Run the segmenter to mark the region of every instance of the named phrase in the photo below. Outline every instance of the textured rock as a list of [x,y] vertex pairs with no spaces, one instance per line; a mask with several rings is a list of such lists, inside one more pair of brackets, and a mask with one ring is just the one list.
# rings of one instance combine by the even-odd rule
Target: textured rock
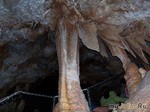
[[[2,93],[6,94],[8,91],[16,86],[18,89],[18,86],[21,86],[20,89],[23,89],[27,91],[26,84],[35,82],[37,79],[43,77],[43,78],[47,76],[46,75],[52,74],[53,75],[58,69],[56,50],[55,45],[52,46],[52,43],[48,43],[46,39],[44,41],[44,36],[43,39],[38,39],[34,42],[25,41],[25,40],[21,42],[11,42],[2,46],[1,49],[0,58],[1,56],[0,65],[0,90],[3,91],[5,91],[0,94],[1,97]],[[45,47],[48,51],[44,51]],[[50,46],[50,44],[51,44],[51,47],[50,48],[47,46]],[[51,51],[50,53],[49,50]]]
[[[106,44],[108,46],[113,56],[117,56],[122,60],[124,69],[126,70],[130,61],[125,51],[125,50],[131,53],[135,58],[137,54],[144,62],[148,63],[143,51],[150,53],[148,40],[150,42],[150,18],[150,2],[147,0],[124,0],[120,1],[112,0],[67,0],[66,1],[62,0],[25,0],[0,0],[0,41],[1,54],[0,65],[1,69],[0,74],[0,80],[2,80],[0,89],[2,89],[5,85],[12,84],[12,81],[21,81],[22,78],[34,78],[42,76],[44,70],[39,69],[38,65],[38,60],[33,60],[40,57],[45,58],[49,57],[51,53],[49,49],[51,44],[47,46],[39,44],[37,37],[43,37],[45,32],[55,31],[58,27],[58,21],[64,18],[72,25],[69,26],[76,26],[76,37],[80,37],[85,45],[89,48],[97,51],[102,50],[106,57],[108,55],[106,51],[105,53],[103,49]],[[99,38],[102,39],[100,49],[98,48]],[[45,61],[47,67],[47,62],[50,62],[50,59]],[[84,38],[82,38],[84,33],[87,34]],[[35,43],[29,43],[28,41],[33,42]],[[66,29],[70,31],[70,28]],[[89,41],[90,38],[93,41]],[[19,67],[22,67],[21,71]],[[98,37],[97,39],[96,33]],[[26,68],[24,71],[24,67]],[[145,39],[147,42],[146,44]],[[29,74],[32,73],[33,75]],[[22,76],[19,75],[22,74]]]
[[145,76],[137,90],[136,93],[133,94],[129,99],[130,100],[128,100],[123,104],[121,104],[123,105],[118,108],[121,108],[117,111],[122,112],[149,112],[150,108],[150,93],[149,95],[150,87],[150,71],[148,72],[147,72]]

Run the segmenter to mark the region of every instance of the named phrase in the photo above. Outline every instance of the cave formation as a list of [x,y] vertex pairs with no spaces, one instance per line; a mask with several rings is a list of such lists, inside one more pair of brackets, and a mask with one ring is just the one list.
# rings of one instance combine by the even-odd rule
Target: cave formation
[[[149,81],[149,69],[150,71],[149,63],[150,43],[149,45],[150,37],[150,8],[150,2],[147,0],[120,1],[110,0],[93,0],[95,1],[87,0],[83,1],[79,0],[76,1],[72,0],[31,0],[33,1],[27,0],[26,1],[20,0],[2,0],[0,3],[0,15],[1,13],[0,22],[0,69],[1,67],[0,76],[1,84],[0,82],[1,97],[7,95],[13,91],[22,90],[27,91],[32,90],[36,87],[31,87],[40,79],[45,80],[47,77],[59,75],[59,87],[58,92],[59,98],[59,102],[55,109],[61,112],[86,112],[90,111],[85,98],[82,92],[80,85],[84,84],[84,81],[91,85],[107,77],[111,77],[110,74],[112,75],[125,72],[125,78],[130,98],[125,103],[136,103],[138,98],[142,104],[143,103],[150,105],[148,91]],[[95,70],[97,66],[100,72],[105,68],[109,73],[105,73],[99,77]],[[109,58],[114,56],[118,57],[121,61],[117,61],[113,63],[113,59]],[[150,109],[143,110],[135,109],[132,111],[146,111]],[[89,83],[88,76],[94,78]],[[79,70],[81,74],[79,79]],[[129,111],[127,110],[119,110],[122,111]],[[94,74],[93,77],[89,75]],[[123,72],[122,66],[124,68]]]

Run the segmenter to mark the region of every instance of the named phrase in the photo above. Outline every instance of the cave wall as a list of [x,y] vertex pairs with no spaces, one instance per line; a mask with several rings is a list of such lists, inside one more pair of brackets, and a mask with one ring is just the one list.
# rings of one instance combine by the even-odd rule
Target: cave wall
[[53,41],[48,41],[48,38],[43,36],[43,38],[36,38],[38,39],[34,42],[29,42],[28,40],[24,40],[16,42],[10,42],[0,47],[0,52],[1,50],[0,57],[0,92],[1,90],[0,96],[6,95],[6,91],[7,92],[13,88],[15,92],[15,89],[22,89],[20,90],[28,91],[29,87],[28,86],[36,81],[40,78],[43,78],[49,75],[50,76],[56,75],[56,72],[58,76],[58,66],[56,50],[54,43],[51,42]]

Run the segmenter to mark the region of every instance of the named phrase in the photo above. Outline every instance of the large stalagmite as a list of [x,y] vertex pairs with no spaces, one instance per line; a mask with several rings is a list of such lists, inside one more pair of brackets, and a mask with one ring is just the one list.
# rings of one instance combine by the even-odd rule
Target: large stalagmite
[[[0,3],[0,45],[2,46],[9,42],[16,42],[19,38],[26,39],[31,41],[35,40],[37,35],[40,35],[46,31],[56,31],[57,39],[57,47],[58,57],[60,69],[59,92],[59,99],[58,110],[63,112],[65,109],[69,112],[81,112],[81,111],[85,112],[89,111],[88,106],[86,102],[80,87],[79,83],[78,52],[78,36],[89,49],[95,50],[101,53],[105,56],[109,55],[105,50],[105,45],[107,45],[113,56],[118,56],[122,62],[124,68],[126,72],[125,78],[127,83],[128,90],[131,97],[135,92],[141,82],[142,78],[138,67],[130,61],[126,52],[127,51],[135,57],[139,56],[146,64],[144,66],[148,66],[148,61],[145,56],[143,50],[150,55],[150,48],[148,47],[150,39],[150,1],[146,0],[123,0],[119,1],[115,0],[53,0],[46,1],[48,0],[12,0],[1,0]],[[76,94],[70,89],[77,87],[79,94],[75,100],[75,96]],[[73,101],[72,104],[76,104],[76,100],[81,99],[79,98],[83,99],[76,106],[72,106],[70,102]],[[148,90],[142,93],[144,94],[148,94]],[[149,102],[144,101],[149,106]],[[40,25],[35,25],[40,22]],[[71,85],[75,82],[74,86]]]

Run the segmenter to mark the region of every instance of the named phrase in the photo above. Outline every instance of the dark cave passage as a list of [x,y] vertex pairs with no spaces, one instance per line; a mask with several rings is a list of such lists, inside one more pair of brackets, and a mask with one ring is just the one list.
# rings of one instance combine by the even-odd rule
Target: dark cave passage
[[33,86],[33,87],[30,88],[29,92],[34,93],[41,94],[45,95],[54,96],[58,95],[58,77],[59,79],[58,75],[53,75],[55,76],[49,76],[51,77],[48,76],[43,79],[39,79]]

